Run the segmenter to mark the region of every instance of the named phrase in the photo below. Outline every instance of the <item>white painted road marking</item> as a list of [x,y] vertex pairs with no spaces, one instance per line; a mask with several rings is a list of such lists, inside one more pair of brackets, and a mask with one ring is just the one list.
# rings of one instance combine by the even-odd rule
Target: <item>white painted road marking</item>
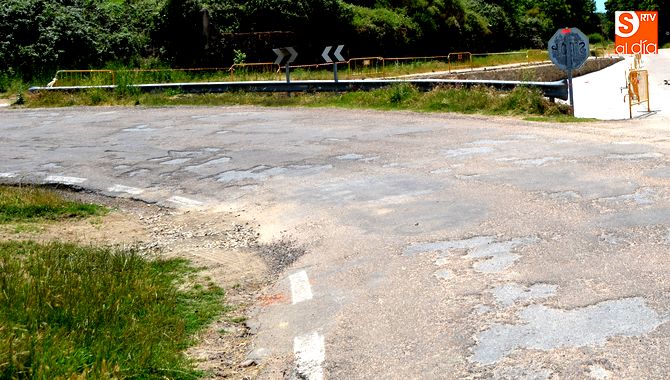
[[296,359],[296,370],[300,379],[317,380],[322,380],[324,376],[322,365],[325,360],[325,338],[317,332],[312,333],[294,338],[294,352]]
[[307,273],[303,270],[294,274],[289,277],[291,287],[292,299],[292,303],[295,304],[305,301],[310,300],[314,297],[313,296]]
[[179,196],[174,196],[170,198],[169,197],[168,201],[182,206],[199,206],[203,205],[203,202],[202,202],[188,198]]
[[3,172],[5,173],[0,173],[0,178],[13,178],[17,176],[15,173],[9,172]]
[[133,195],[138,195],[144,192],[144,191],[145,190],[137,188],[123,185],[117,184],[113,186],[112,186],[107,189],[110,192],[127,193]]
[[88,179],[84,178],[74,177],[51,175],[46,177],[45,181],[49,183],[57,183],[69,185],[73,185],[80,184],[86,181]]

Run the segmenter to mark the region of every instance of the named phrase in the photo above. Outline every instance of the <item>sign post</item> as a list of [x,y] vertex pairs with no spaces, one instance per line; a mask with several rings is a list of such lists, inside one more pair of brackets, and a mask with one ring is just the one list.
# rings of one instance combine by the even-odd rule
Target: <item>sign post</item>
[[586,61],[590,53],[588,38],[577,28],[564,28],[557,31],[551,38],[548,44],[548,50],[551,61],[560,69],[566,71],[568,75],[568,83],[570,104],[574,116],[574,97],[572,79],[573,81],[573,71],[581,67]]
[[333,54],[335,61],[328,55],[333,46],[327,46],[322,53],[323,59],[328,63],[333,63],[334,81],[338,83],[338,63],[344,61],[344,57],[340,54],[345,45],[338,45],[336,49]]
[[294,62],[298,55],[297,51],[292,47],[286,47],[282,48],[276,48],[272,50],[277,55],[277,59],[275,60],[274,64],[281,65],[281,63],[287,56],[289,57],[285,65],[286,79],[287,83],[290,83],[290,63]]

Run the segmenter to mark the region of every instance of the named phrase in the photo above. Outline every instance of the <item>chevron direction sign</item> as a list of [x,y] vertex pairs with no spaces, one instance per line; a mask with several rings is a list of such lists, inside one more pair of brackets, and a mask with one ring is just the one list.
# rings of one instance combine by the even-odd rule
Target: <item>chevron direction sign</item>
[[276,48],[272,51],[277,55],[277,59],[275,60],[274,64],[281,65],[284,58],[289,57],[286,63],[287,65],[295,61],[298,55],[297,51],[292,47],[285,47],[281,48]]
[[322,58],[328,63],[333,63],[334,82],[338,82],[338,75],[337,71],[338,63],[345,61],[344,57],[341,55],[344,45],[338,45],[333,53],[334,61],[329,54],[334,46],[327,46],[322,53]]
[[[334,62],[341,62],[345,60],[343,56],[341,54],[342,50],[344,47],[344,45],[338,45],[333,54],[333,58],[334,57],[336,61]],[[334,46],[327,46],[324,50],[322,54],[322,56],[327,63],[332,63],[333,61],[329,55],[330,52],[333,47]]]
[[281,48],[276,48],[272,51],[277,55],[277,59],[275,60],[274,64],[281,65],[285,58],[288,57],[285,64],[286,79],[287,83],[290,83],[290,63],[294,62],[298,55],[297,51],[292,47],[285,47]]

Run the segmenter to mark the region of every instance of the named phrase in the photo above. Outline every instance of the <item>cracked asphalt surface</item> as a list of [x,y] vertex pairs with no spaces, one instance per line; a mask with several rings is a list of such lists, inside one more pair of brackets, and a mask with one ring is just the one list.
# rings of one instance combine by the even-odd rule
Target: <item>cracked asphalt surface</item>
[[[512,379],[591,378],[666,378],[670,368],[670,260],[670,139],[667,135],[668,120],[659,117],[631,121],[553,125],[498,118],[400,112],[240,107],[184,108],[82,108],[0,111],[0,181],[16,183],[68,182],[109,195],[130,197],[177,207],[219,208],[234,211],[260,224],[261,239],[270,242],[288,235],[308,251],[266,293],[275,303],[259,305],[252,319],[257,329],[253,357],[262,361],[264,379],[294,375],[294,338],[317,332],[325,340],[323,372],[327,379],[487,378]],[[291,303],[289,275],[305,270],[313,297],[301,303]],[[318,379],[318,371],[301,375]]]

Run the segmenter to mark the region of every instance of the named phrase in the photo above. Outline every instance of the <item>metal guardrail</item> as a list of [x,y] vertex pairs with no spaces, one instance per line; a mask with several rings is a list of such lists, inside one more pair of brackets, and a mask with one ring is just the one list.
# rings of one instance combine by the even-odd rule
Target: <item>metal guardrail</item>
[[136,77],[143,74],[153,74],[154,78],[158,75],[163,74],[168,81],[173,73],[194,73],[217,72],[223,72],[227,73],[232,77],[234,77],[235,72],[244,70],[248,68],[253,68],[256,70],[260,68],[265,72],[277,72],[281,69],[280,65],[275,64],[271,62],[264,62],[260,63],[248,63],[234,64],[229,67],[165,69],[161,68],[153,69],[135,69],[113,70],[108,69],[102,70],[91,70],[87,69],[81,70],[58,70],[53,79],[46,87],[53,87],[60,83],[66,83],[71,78],[77,78],[80,80],[86,77],[90,78],[95,75],[100,74],[106,74],[110,75],[106,79],[112,79],[106,83],[116,86],[118,78],[126,75],[132,75]]
[[453,71],[452,70],[452,63],[465,62],[468,67],[472,70],[473,68],[473,59],[472,61],[473,54],[469,52],[457,52],[455,53],[449,53],[447,57],[448,62],[449,72]]
[[374,70],[376,74],[380,70],[380,66],[383,74],[384,66],[384,57],[358,57],[356,58],[352,58],[347,61],[347,66],[350,74],[359,70]]
[[443,61],[445,62],[448,61],[448,55],[440,55],[436,56],[425,56],[403,57],[392,57],[388,58],[384,57],[383,59],[384,65],[392,63],[396,65],[402,65],[406,62],[414,63],[415,62]]
[[266,69],[262,71],[279,73],[281,71],[281,67],[279,64],[269,63],[247,63],[233,64],[228,70],[228,71],[233,79],[236,71],[237,70],[246,71],[247,68],[252,68],[256,69],[257,68]]
[[55,74],[53,80],[47,84],[47,87],[51,87],[55,86],[59,79],[60,79],[62,83],[63,78],[59,78],[65,74],[69,76],[78,76],[81,80],[84,75],[105,74],[109,74],[111,81],[114,85],[116,82],[116,76],[114,70],[58,70]]
[[[428,91],[441,86],[455,86],[462,87],[487,86],[503,90],[511,90],[519,86],[526,86],[540,89],[547,98],[568,100],[568,87],[566,81],[546,82],[534,82],[487,80],[418,79],[410,79],[408,80],[342,80],[338,82],[317,80],[311,81],[293,81],[289,83],[282,81],[211,82],[199,83],[170,83],[130,85],[126,87],[134,88],[142,92],[152,92],[170,90],[176,90],[185,93],[218,93],[234,91],[265,92],[332,92],[367,91],[404,83],[410,84],[423,91]],[[32,93],[56,91],[73,92],[95,89],[115,90],[118,86],[112,85],[104,86],[79,86],[57,87],[32,87],[28,90]]]
[[[479,60],[488,57],[500,57],[498,65],[513,63],[530,63],[547,60],[546,51],[536,50],[501,53],[488,53],[454,52],[447,55],[385,58],[380,56],[362,57],[356,57],[340,63],[347,66],[349,78],[364,77],[374,77],[385,76],[387,69],[392,66],[399,66],[421,62],[442,62],[447,64],[447,70],[451,72],[457,69],[468,69],[472,70],[483,65],[495,66],[496,62],[484,61]],[[177,77],[174,73],[214,73],[221,80],[221,73],[233,80],[237,73],[242,72],[246,74],[265,72],[279,73],[283,67],[270,61],[259,63],[246,63],[234,64],[227,67],[169,69],[162,68],[152,69],[100,70],[58,70],[53,79],[46,87],[62,86],[72,86],[72,82],[77,83],[85,79],[95,84],[100,82],[113,85],[125,81],[129,82],[148,81],[156,82],[163,81],[168,82]],[[291,65],[290,69],[319,69],[332,67],[332,63],[321,63],[317,64]],[[511,57],[509,60],[503,57]]]

